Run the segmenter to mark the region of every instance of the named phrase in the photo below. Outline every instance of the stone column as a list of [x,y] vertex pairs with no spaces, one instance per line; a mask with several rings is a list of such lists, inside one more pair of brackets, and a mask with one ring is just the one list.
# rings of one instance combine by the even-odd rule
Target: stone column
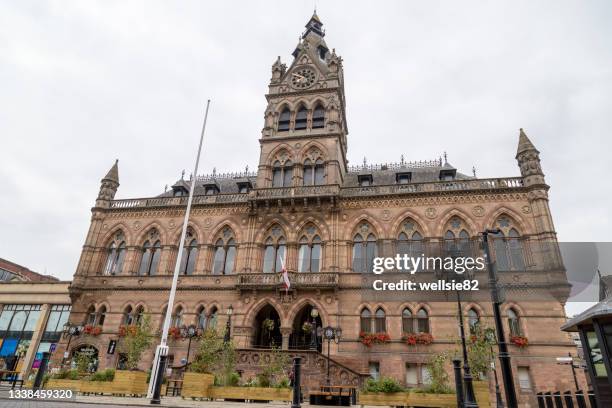
[[282,350],[287,350],[289,349],[289,345],[290,335],[292,331],[292,327],[281,327],[280,329],[282,336]]
[[33,363],[43,334],[45,329],[49,314],[50,308],[50,304],[43,304],[41,308],[41,312],[38,320],[34,329],[31,341],[23,361],[20,376],[21,374],[21,378],[26,379],[30,372]]

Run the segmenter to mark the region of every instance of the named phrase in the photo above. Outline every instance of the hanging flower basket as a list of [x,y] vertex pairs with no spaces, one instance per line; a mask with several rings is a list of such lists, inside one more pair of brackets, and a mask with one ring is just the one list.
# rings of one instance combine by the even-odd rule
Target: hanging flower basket
[[275,327],[275,323],[274,320],[267,318],[262,322],[262,327],[269,332],[273,331]]
[[370,347],[374,344],[382,344],[390,342],[390,337],[388,333],[384,332],[380,333],[376,333],[360,332],[359,336],[360,340],[366,347]]
[[407,345],[412,346],[419,344],[426,345],[433,343],[434,337],[429,333],[408,333],[403,335],[402,339]]
[[417,343],[419,344],[428,345],[432,343],[433,343],[434,338],[433,337],[430,333],[421,333],[417,334]]
[[101,334],[102,332],[102,328],[100,326],[96,326],[92,328],[91,333],[92,336],[97,336]]
[[407,345],[412,346],[416,345],[417,343],[417,335],[413,333],[407,333],[409,334],[404,334],[402,337],[402,341],[404,341]]
[[137,331],[137,327],[134,325],[121,325],[120,324],[118,333],[119,337],[124,337],[128,335],[135,335]]
[[172,337],[175,341],[176,340],[181,338],[181,331],[179,327],[171,327],[168,332],[168,335]]
[[307,334],[311,333],[313,328],[313,324],[310,322],[307,321],[303,323],[302,327],[302,331]]
[[524,348],[528,346],[529,343],[527,338],[523,336],[512,336],[510,340],[510,342],[520,348]]
[[127,327],[124,325],[120,325],[119,328],[118,335],[121,337],[125,337],[127,334]]
[[93,325],[85,325],[83,329],[83,333],[86,335],[91,335],[94,327]]

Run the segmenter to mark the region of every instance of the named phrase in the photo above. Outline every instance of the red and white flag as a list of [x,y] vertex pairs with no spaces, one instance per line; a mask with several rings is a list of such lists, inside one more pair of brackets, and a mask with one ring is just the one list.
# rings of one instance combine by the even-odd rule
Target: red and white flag
[[282,256],[280,259],[282,270],[281,270],[284,286],[287,294],[290,287],[290,282],[288,272],[285,266],[284,261]]

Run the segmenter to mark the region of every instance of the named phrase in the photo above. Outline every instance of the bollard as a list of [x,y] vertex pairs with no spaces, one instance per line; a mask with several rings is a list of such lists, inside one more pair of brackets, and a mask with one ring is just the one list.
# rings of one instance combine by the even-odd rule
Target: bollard
[[576,400],[576,401],[578,408],[587,408],[586,403],[582,389],[575,392]]
[[463,388],[461,370],[461,360],[458,358],[454,358],[452,361],[454,373],[456,390],[457,406],[459,408],[463,408],[464,405]]
[[537,398],[538,408],[546,408],[545,398],[542,392],[538,392],[536,395]]
[[293,362],[293,390],[292,403],[291,408],[299,408],[301,407],[300,403],[301,399],[301,357],[294,357]]
[[560,391],[557,391],[553,393],[553,398],[555,405],[556,408],[564,408],[563,406],[563,402],[562,400]]
[[566,408],[574,408],[573,400],[571,391],[567,391],[565,392],[564,393],[564,397]]
[[41,388],[44,376],[47,369],[48,364],[49,360],[51,354],[48,352],[43,352],[42,355],[42,359],[35,378],[33,386],[33,390],[38,390]]
[[156,378],[157,383],[154,388],[152,398],[150,402],[152,404],[156,404],[156,405],[161,403],[161,386],[163,382],[163,378],[164,378],[167,355],[160,355],[159,359],[158,370],[158,374]]

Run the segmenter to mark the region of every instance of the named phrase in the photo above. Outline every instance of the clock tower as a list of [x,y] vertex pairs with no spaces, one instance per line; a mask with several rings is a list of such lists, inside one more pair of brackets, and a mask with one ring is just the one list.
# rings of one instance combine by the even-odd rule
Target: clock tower
[[265,113],[265,122],[260,141],[261,149],[257,182],[258,188],[277,187],[290,187],[334,184],[341,185],[347,170],[347,128],[345,110],[345,101],[342,59],[327,47],[324,38],[323,24],[315,12],[306,25],[306,29],[292,54],[293,60],[289,67],[278,58],[272,66],[272,75],[266,97],[268,103]]

